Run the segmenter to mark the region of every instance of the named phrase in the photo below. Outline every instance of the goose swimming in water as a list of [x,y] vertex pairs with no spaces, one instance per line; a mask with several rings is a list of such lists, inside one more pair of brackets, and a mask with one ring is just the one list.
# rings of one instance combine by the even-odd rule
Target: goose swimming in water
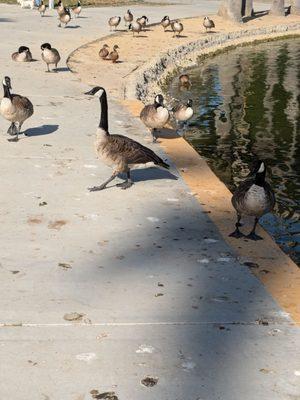
[[188,88],[192,85],[191,84],[190,78],[188,74],[183,74],[179,76],[179,85],[184,87]]
[[97,191],[105,189],[108,184],[116,178],[118,174],[126,173],[127,179],[123,182],[117,185],[123,189],[127,189],[133,185],[133,181],[131,180],[130,169],[134,164],[144,164],[152,162],[156,165],[169,169],[169,165],[165,163],[165,162],[150,149],[131,139],[125,136],[113,134],[109,134],[108,123],[108,112],[107,95],[105,89],[102,87],[95,87],[85,94],[90,95],[94,95],[99,91],[100,107],[100,119],[99,126],[96,133],[96,137],[95,146],[97,155],[109,166],[114,166],[114,170],[112,175],[109,179],[99,186],[89,188],[90,191]]
[[[21,128],[24,122],[30,117],[31,117],[34,111],[32,104],[28,98],[20,95],[11,93],[11,80],[7,75],[3,80],[4,97],[1,101],[0,110],[1,115],[7,120],[11,122],[10,126],[7,133],[16,137],[10,141],[18,141],[18,135],[20,134]],[[17,128],[16,123],[18,123],[18,127]]]
[[245,237],[254,240],[263,240],[260,236],[255,233],[256,226],[260,218],[265,214],[273,210],[275,203],[275,198],[274,193],[270,185],[265,181],[266,171],[266,167],[264,161],[258,161],[252,171],[248,176],[239,186],[234,193],[232,199],[232,203],[237,213],[236,230],[228,236],[239,238],[245,236],[240,232],[239,227],[241,226],[240,222],[242,215],[246,215],[255,217],[254,225],[252,231]]
[[168,121],[170,117],[169,111],[164,105],[164,100],[163,95],[159,94],[155,98],[153,104],[146,105],[142,110],[140,114],[140,118],[143,123],[150,129],[153,138],[153,142],[156,142],[157,139],[155,135],[155,131],[164,127]]
[[193,102],[192,99],[189,99],[186,104],[180,104],[173,108],[173,115],[176,121],[179,122],[185,122],[192,118],[194,112],[192,106],[193,106]]
[[31,62],[32,60],[32,55],[29,48],[25,46],[20,46],[18,50],[18,52],[14,52],[11,56],[13,61],[20,62]]

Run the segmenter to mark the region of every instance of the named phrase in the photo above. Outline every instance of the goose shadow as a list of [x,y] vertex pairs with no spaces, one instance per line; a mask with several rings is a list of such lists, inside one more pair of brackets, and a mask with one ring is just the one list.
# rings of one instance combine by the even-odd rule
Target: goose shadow
[[45,15],[40,18],[53,18],[53,16],[51,15]]
[[69,25],[71,26],[67,26],[63,29],[77,29],[82,27],[79,25]]
[[189,36],[185,35],[177,35],[172,37],[175,39],[177,38],[178,39],[182,38],[186,38]]
[[43,125],[38,127],[32,128],[30,128],[23,132],[25,136],[30,137],[46,135],[51,134],[57,131],[59,126],[60,125]]
[[155,137],[158,139],[161,138],[168,139],[172,139],[180,137],[180,135],[178,134],[176,129],[170,128],[164,128],[159,130],[158,129],[155,133]]
[[0,22],[15,22],[15,20],[10,18],[0,18]]
[[145,35],[137,35],[139,36],[134,36],[134,38],[146,38],[149,36]]
[[66,72],[70,71],[68,67],[59,67],[57,68],[56,68],[52,71],[59,72]]
[[149,167],[147,168],[143,168],[135,169],[131,170],[131,173],[132,179],[134,183],[152,180],[168,179],[173,180],[178,180],[178,177],[169,171],[168,170],[157,167]]

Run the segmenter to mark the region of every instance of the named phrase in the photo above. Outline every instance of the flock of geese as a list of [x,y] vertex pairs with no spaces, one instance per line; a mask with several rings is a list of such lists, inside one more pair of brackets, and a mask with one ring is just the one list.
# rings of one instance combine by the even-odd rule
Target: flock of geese
[[[121,173],[126,175],[124,182],[116,185],[122,189],[129,189],[133,184],[130,171],[135,164],[146,164],[151,162],[158,166],[169,169],[169,165],[150,149],[128,137],[110,133],[108,126],[108,106],[106,90],[102,87],[96,86],[85,95],[94,95],[98,92],[100,103],[100,119],[96,134],[95,146],[97,155],[108,165],[114,167],[112,175],[101,185],[88,188],[92,192],[102,190]],[[266,175],[266,164],[262,161],[257,161],[246,178],[235,191],[232,198],[232,202],[237,214],[236,230],[229,235],[235,238],[246,237],[253,240],[263,239],[255,233],[256,227],[260,217],[273,210],[275,203],[274,192],[265,179]],[[0,106],[0,113],[10,124],[7,133],[13,137],[10,141],[17,142],[24,122],[34,114],[34,106],[27,97],[12,93],[11,77],[6,76],[3,80],[3,96]],[[156,95],[152,104],[145,105],[140,114],[140,119],[151,132],[154,143],[157,139],[156,132],[166,126],[172,116],[179,123],[188,121],[193,115],[193,104],[191,99],[185,104],[180,104],[170,110],[165,106],[163,95]],[[42,58],[47,65],[47,72],[50,72],[49,65],[53,64],[56,68],[60,60],[59,52],[48,43],[41,44]],[[32,55],[29,48],[24,45],[11,55],[13,61],[22,62],[32,62]],[[253,228],[249,234],[245,236],[240,230],[241,224],[241,218],[246,215],[254,217],[254,223]],[[118,58],[117,50],[119,46],[115,45],[113,51],[109,53],[108,46],[104,45],[98,55],[103,59],[109,59],[115,62]],[[187,88],[191,86],[190,77],[186,74],[179,76],[179,84]],[[134,23],[132,14],[129,9],[124,17],[125,23],[132,29]],[[109,26],[116,27],[120,22],[120,17],[114,17],[109,20]],[[135,22],[144,28],[147,24],[148,18],[144,16]],[[165,16],[161,22],[164,31],[172,22]],[[65,16],[66,9],[60,2],[59,6],[64,13],[59,16],[61,22],[67,24],[66,19],[62,20],[60,16]],[[208,19],[204,19],[204,26],[210,30],[214,25],[208,25]],[[79,1],[77,13],[80,14],[81,8]]]

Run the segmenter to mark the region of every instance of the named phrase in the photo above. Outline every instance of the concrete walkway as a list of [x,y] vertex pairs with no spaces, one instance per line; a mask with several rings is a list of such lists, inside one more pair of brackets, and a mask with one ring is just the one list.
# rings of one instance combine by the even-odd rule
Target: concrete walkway
[[[124,400],[152,399],[169,400],[274,400],[297,399],[300,395],[299,330],[279,307],[220,237],[208,214],[204,213],[174,167],[168,172],[157,169],[139,169],[134,172],[135,187],[125,192],[115,187],[99,193],[88,193],[86,188],[102,182],[111,171],[94,158],[93,137],[98,121],[98,101],[82,95],[88,89],[66,70],[64,60],[75,47],[108,33],[106,22],[108,16],[123,13],[125,8],[88,9],[66,29],[58,29],[54,13],[43,19],[34,11],[0,5],[1,58],[0,73],[11,77],[14,92],[28,96],[35,105],[35,114],[24,126],[29,136],[16,143],[9,143],[5,134],[1,138],[0,241],[1,245],[0,340],[0,400],[82,400],[106,398]],[[126,111],[110,101],[111,132],[129,135],[143,143],[145,131],[139,121],[129,117]],[[138,13],[145,13],[155,20],[168,13],[174,17],[205,13],[204,3],[216,8],[216,2],[201,1],[197,4],[162,7],[131,7]],[[44,74],[45,66],[40,60],[40,45],[48,41],[61,52],[63,61],[58,74]],[[15,64],[10,59],[10,54],[21,45],[28,45],[38,61],[30,64]],[[140,381],[147,376],[158,379],[157,384],[152,387],[143,386]],[[9,123],[0,118],[1,131],[6,132]],[[115,397],[100,396],[104,392],[115,392]],[[156,145],[155,150],[164,156]]]

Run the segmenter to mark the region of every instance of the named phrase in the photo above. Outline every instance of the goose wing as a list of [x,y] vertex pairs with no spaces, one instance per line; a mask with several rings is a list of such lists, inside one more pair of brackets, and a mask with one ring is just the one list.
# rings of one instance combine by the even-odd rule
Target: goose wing
[[119,154],[123,157],[127,164],[142,164],[150,162],[154,162],[154,164],[159,165],[165,168],[169,168],[169,165],[167,164],[158,156],[150,149],[135,141],[127,137],[120,135],[110,135],[109,137],[110,149],[112,153]]
[[28,117],[32,115],[34,110],[33,108],[33,104],[31,102],[27,97],[21,96],[17,94],[12,94],[12,102],[13,104],[16,108],[24,111]]

